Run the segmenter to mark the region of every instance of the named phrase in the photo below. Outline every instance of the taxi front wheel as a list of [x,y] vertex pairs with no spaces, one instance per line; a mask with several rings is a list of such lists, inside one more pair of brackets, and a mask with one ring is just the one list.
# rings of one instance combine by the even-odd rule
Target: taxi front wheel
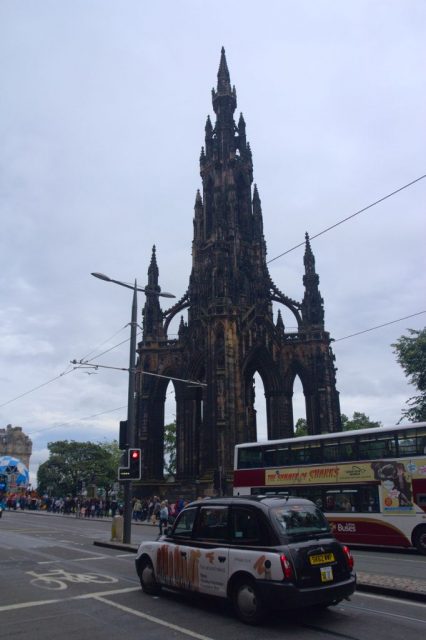
[[140,579],[142,590],[146,593],[150,595],[157,595],[161,592],[161,587],[156,580],[155,575],[154,569],[151,560],[148,558],[143,558],[141,562],[140,571]]
[[261,623],[264,619],[267,612],[267,609],[254,580],[248,578],[239,578],[233,587],[232,594],[232,601],[235,612],[238,618],[245,623],[255,625]]

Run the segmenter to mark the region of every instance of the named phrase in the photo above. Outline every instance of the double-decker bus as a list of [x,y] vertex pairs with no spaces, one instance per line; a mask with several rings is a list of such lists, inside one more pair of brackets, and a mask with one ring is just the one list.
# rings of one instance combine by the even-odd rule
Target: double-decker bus
[[319,435],[241,444],[235,446],[233,495],[277,494],[301,496],[310,499],[322,508],[337,538],[344,543],[396,547],[415,547],[421,554],[426,554],[426,423],[415,423],[406,425],[337,432]]

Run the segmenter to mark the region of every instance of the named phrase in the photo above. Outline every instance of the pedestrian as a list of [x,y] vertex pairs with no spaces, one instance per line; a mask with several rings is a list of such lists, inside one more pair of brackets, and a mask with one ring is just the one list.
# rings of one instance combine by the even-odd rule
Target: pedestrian
[[167,501],[163,501],[160,503],[159,520],[159,528],[160,536],[163,535],[163,527],[167,527],[169,518],[169,511]]
[[154,498],[154,503],[152,515],[151,522],[155,525],[159,519],[159,515],[161,507],[161,503],[159,498],[156,495]]
[[133,518],[136,522],[137,521],[141,520],[142,514],[142,505],[141,500],[137,498],[134,503],[133,510]]

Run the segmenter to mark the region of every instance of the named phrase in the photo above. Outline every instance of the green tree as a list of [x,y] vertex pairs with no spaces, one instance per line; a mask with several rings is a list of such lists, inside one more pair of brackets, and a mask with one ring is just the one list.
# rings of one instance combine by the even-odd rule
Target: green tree
[[[345,414],[341,414],[342,426],[342,430],[352,430],[378,427],[382,426],[380,422],[371,421],[369,417],[365,414],[360,412],[354,412],[351,420]],[[296,423],[295,428],[295,436],[298,437],[308,435],[307,422],[305,418],[299,418]]]
[[117,468],[119,464],[119,451],[117,442],[106,443],[78,442],[65,440],[48,443],[49,457],[47,461],[40,465],[37,475],[39,493],[50,493],[57,496],[76,495],[78,483],[83,482],[86,486],[94,484],[108,492],[117,478]]
[[174,475],[176,472],[176,423],[174,422],[164,426],[164,471],[166,475]]
[[382,426],[382,422],[371,421],[369,417],[365,414],[361,412],[354,412],[351,420],[345,414],[341,414],[342,426],[342,430],[354,430],[370,428],[377,428]]
[[402,411],[402,417],[415,422],[426,421],[426,328],[419,330],[408,329],[410,336],[401,336],[392,346],[396,355],[397,361],[403,369],[405,374],[409,381],[421,393],[408,399],[406,403],[409,407]]
[[307,425],[307,421],[303,418],[299,418],[296,423],[295,428],[295,434],[294,432],[295,437],[299,437],[308,435]]

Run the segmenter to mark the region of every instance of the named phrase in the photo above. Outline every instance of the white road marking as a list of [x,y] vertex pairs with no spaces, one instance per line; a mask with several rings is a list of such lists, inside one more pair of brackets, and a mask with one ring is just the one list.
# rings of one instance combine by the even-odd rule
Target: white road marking
[[[420,561],[421,562],[422,562],[421,558],[415,559],[417,558],[400,558],[396,557],[396,559],[392,558],[392,561],[395,565],[396,563],[403,564],[410,563],[418,565]],[[389,559],[383,558],[375,558],[376,562],[377,562],[381,561],[383,564],[388,565],[389,563]],[[371,561],[371,555],[370,558],[367,554],[363,556],[361,558],[362,559]],[[359,559],[360,557],[358,553],[356,557],[355,558],[355,562],[357,557],[358,557]]]
[[140,591],[140,586],[79,595],[68,598],[61,598],[48,600],[36,601],[0,606],[0,612],[18,610],[31,607],[50,605],[67,602],[71,600],[88,599],[94,599],[98,601],[117,608],[125,612],[170,629],[198,640],[213,640],[210,637],[197,633],[185,628],[144,613],[114,602],[106,597],[135,591]]
[[[406,599],[390,597],[390,596],[371,593],[366,592],[362,591],[356,591],[357,595],[368,598],[384,600],[387,602],[392,602],[401,604],[408,605],[425,608],[425,604],[417,601]],[[348,606],[353,606],[352,604]]]
[[103,592],[94,592],[85,594],[81,594],[73,597],[69,599],[87,599],[97,597],[102,597],[108,595],[113,595],[126,593],[134,591],[141,591],[141,586],[135,587],[129,587],[120,589],[101,591]]
[[63,601],[62,599],[51,599],[53,600],[36,601],[0,606],[0,612],[5,611],[9,611],[21,609],[29,607],[42,606],[55,603]]
[[87,561],[94,560],[98,560],[105,559],[109,556],[102,555],[98,555],[100,556],[85,557],[79,558],[75,558],[70,561],[74,562]]
[[[68,562],[75,562],[95,560],[104,559],[110,557],[103,554],[95,554],[97,555],[86,556],[88,557],[75,558],[63,559],[63,558],[55,560],[45,561],[38,561],[37,564],[47,564],[63,562],[67,561]],[[86,553],[93,553],[91,554],[95,553],[89,551]]]
[[202,640],[212,640],[210,637],[197,633],[185,628],[172,623],[169,623],[163,620],[130,608],[115,602],[111,601],[104,597],[100,596],[95,596],[94,599],[105,603],[126,612],[154,623],[168,628],[188,636]]
[[60,603],[72,600],[81,599],[86,599],[95,597],[99,597],[107,595],[112,595],[125,593],[133,591],[140,591],[139,585],[138,587],[119,589],[107,591],[97,592],[65,598],[60,598],[48,600],[34,601],[20,603],[0,606],[0,612],[5,611],[9,611],[22,609],[31,607],[48,605],[51,604]]

